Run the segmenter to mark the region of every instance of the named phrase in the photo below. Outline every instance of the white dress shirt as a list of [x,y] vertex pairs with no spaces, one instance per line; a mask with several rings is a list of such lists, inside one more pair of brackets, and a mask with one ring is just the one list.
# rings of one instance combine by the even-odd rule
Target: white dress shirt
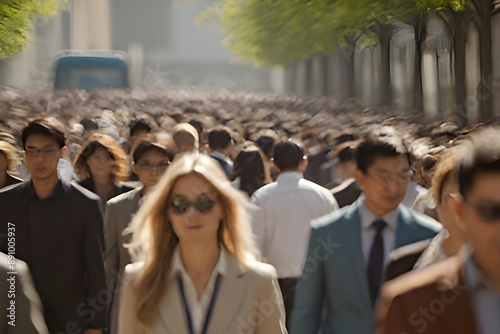
[[301,275],[306,256],[311,220],[318,218],[338,209],[337,203],[330,191],[314,183],[304,179],[300,172],[284,172],[279,175],[276,182],[267,185],[257,190],[250,200],[259,207],[250,211],[252,218],[252,227],[263,257],[263,261],[273,265],[276,269],[279,278],[295,278]]
[[373,221],[380,219],[387,223],[387,227],[383,230],[382,234],[384,242],[384,267],[391,261],[389,255],[391,251],[393,251],[395,247],[395,243],[397,222],[399,215],[399,209],[397,208],[381,217],[377,216],[367,208],[363,201],[359,209],[361,224],[361,231],[362,251],[365,262],[365,266],[368,267],[369,258],[371,249],[374,239],[376,233],[375,229],[372,225]]
[[[200,299],[198,299],[196,289],[190,277],[186,271],[181,259],[179,247],[176,247],[172,260],[172,275],[180,275],[183,283],[186,300],[189,310],[190,310],[193,328],[195,334],[200,334],[203,329],[206,315],[214,292],[216,279],[219,274],[223,276],[225,275],[227,266],[226,251],[222,246],[220,252],[219,259],[215,267],[204,291]],[[187,321],[184,319],[179,319],[179,321]],[[180,304],[179,307],[183,307]]]

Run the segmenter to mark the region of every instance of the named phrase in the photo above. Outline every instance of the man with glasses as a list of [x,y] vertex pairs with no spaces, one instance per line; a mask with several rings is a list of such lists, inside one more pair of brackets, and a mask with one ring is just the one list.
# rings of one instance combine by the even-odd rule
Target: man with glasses
[[435,265],[417,272],[412,272],[389,283],[384,288],[382,306],[380,310],[380,319],[379,334],[418,333],[430,334],[453,333],[482,334],[495,334],[500,332],[500,143],[499,128],[486,128],[472,134],[470,138],[463,144],[463,155],[456,166],[456,170],[459,186],[459,194],[451,194],[453,207],[458,217],[457,224],[468,243],[457,256],[449,258]]
[[170,136],[164,133],[146,134],[134,146],[131,153],[133,160],[132,169],[143,186],[108,200],[104,223],[105,245],[106,243],[105,261],[108,284],[113,296],[110,308],[110,333],[119,333],[118,327],[119,293],[121,286],[121,281],[124,274],[125,266],[132,262],[128,249],[123,246],[130,242],[131,233],[123,233],[128,226],[133,216],[137,211],[145,195],[156,185],[174,157],[175,145]]
[[[341,334],[345,333],[372,334],[376,329],[375,314],[378,297],[390,251],[396,248],[435,236],[440,229],[440,224],[400,204],[404,197],[411,173],[407,151],[401,139],[393,135],[364,138],[356,150],[356,181],[364,193],[356,202],[337,213],[330,214],[313,221],[306,261],[296,294],[296,301],[292,322],[292,334],[317,334],[321,328],[323,334]],[[322,320],[322,312],[327,314]]]
[[13,255],[26,262],[32,274],[34,283],[43,305],[45,320],[50,333],[77,333],[94,334],[101,333],[106,326],[106,291],[103,252],[102,218],[98,197],[79,186],[70,184],[60,179],[57,169],[58,161],[66,153],[65,138],[61,124],[54,118],[33,120],[22,132],[22,140],[26,155],[26,164],[31,176],[31,180],[0,191],[0,251]]

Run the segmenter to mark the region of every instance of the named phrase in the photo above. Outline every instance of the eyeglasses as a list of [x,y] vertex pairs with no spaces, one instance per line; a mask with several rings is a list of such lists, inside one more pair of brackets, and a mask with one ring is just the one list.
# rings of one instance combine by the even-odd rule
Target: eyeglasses
[[402,173],[395,173],[387,171],[379,170],[378,170],[370,172],[366,174],[369,175],[374,179],[379,182],[389,183],[394,184],[402,184],[406,183],[410,181],[414,171],[410,170],[406,171]]
[[200,194],[192,203],[185,197],[180,195],[170,199],[169,201],[169,205],[173,212],[178,215],[182,215],[187,211],[189,207],[193,206],[198,212],[202,213],[206,213],[210,211],[215,205],[215,201],[205,194]]
[[37,148],[27,148],[25,151],[26,156],[32,157],[36,157],[40,155],[44,158],[45,158],[52,155],[56,150],[56,148],[52,147],[46,147],[44,148],[39,149]]
[[145,163],[141,163],[137,164],[137,168],[141,169],[142,170],[150,172],[153,171],[160,171],[166,169],[170,164],[170,162],[163,162],[165,163],[161,163],[153,165]]
[[500,203],[490,203],[476,204],[466,203],[468,204],[475,209],[475,210],[479,216],[484,222],[489,224],[494,222],[496,221],[500,221]]

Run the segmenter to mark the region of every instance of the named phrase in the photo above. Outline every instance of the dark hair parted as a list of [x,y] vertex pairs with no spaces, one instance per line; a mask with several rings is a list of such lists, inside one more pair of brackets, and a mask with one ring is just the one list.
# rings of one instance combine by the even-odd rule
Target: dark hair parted
[[282,171],[280,172],[294,170],[298,168],[305,155],[305,150],[301,143],[293,140],[289,140],[285,141],[282,141],[276,144],[274,148],[273,157],[273,161],[276,166]]
[[108,153],[114,162],[113,164],[112,173],[113,180],[117,182],[121,181],[125,181],[128,179],[129,169],[127,157],[119,143],[110,136],[105,134],[95,132],[88,137],[82,145],[73,162],[74,171],[80,181],[84,180],[91,177],[90,170],[87,163],[87,159],[99,148],[104,148]]
[[173,161],[175,154],[175,145],[171,136],[165,133],[151,133],[146,135],[136,142],[134,147],[132,148],[131,153],[134,163],[138,163],[141,157],[146,153],[154,150],[168,157],[169,161]]
[[228,127],[219,126],[214,128],[209,131],[207,136],[208,140],[209,147],[214,150],[221,150],[227,148],[233,139],[232,136],[232,132]]
[[369,168],[374,164],[375,159],[380,157],[385,158],[403,156],[407,159],[410,165],[410,157],[407,148],[402,139],[394,134],[387,135],[375,136],[370,135],[364,138],[362,142],[358,146],[356,152],[356,160],[357,168],[365,174],[367,173]]
[[65,132],[63,124],[60,121],[53,117],[48,118],[32,120],[22,131],[22,137],[23,149],[26,149],[25,145],[27,138],[31,135],[35,134],[39,134],[51,137],[55,139],[59,148],[64,148],[66,139],[65,136]]
[[267,166],[265,157],[261,150],[253,143],[248,143],[241,147],[234,160],[233,173],[231,179],[234,180],[239,177],[240,178],[239,189],[247,193],[249,197],[258,189],[266,184],[271,182],[271,179],[268,166]]
[[470,134],[469,138],[462,143],[463,153],[456,166],[456,174],[458,179],[459,189],[462,196],[466,198],[474,186],[474,182],[477,176],[481,174],[492,173],[497,173],[500,175],[500,126],[493,126],[495,127],[486,128]]

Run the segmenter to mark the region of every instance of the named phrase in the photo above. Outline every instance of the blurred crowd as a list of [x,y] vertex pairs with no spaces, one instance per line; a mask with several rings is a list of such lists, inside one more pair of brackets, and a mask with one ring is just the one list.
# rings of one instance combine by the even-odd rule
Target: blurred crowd
[[[77,92],[0,94],[0,249],[7,255],[1,266],[14,259],[27,268],[19,271],[19,283],[35,287],[37,294],[24,293],[24,288],[17,289],[17,332],[6,324],[0,333],[264,333],[465,333],[496,334],[500,329],[500,234],[500,192],[500,137],[496,120],[460,130],[452,121],[422,122],[419,115],[387,113],[364,108],[356,99],[341,104],[329,99],[311,99],[244,93],[207,93],[186,91],[125,93],[119,91]],[[463,319],[449,322],[458,313]],[[443,297],[448,291],[454,301]],[[456,292],[464,285],[467,293]]]

